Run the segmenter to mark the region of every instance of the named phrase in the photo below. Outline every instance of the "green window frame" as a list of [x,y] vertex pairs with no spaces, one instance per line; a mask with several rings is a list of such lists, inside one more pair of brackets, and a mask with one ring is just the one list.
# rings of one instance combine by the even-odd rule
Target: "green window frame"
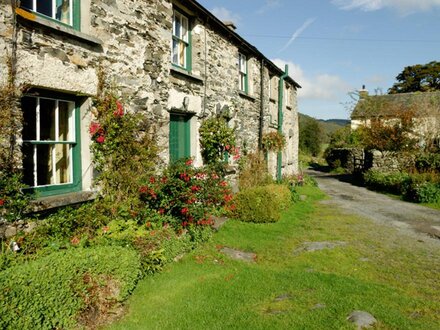
[[247,94],[248,92],[248,63],[247,58],[244,54],[240,53],[239,54],[238,58],[239,76],[239,90]]
[[191,116],[185,114],[175,113],[171,113],[170,116],[169,146],[170,161],[173,162],[183,158],[187,158],[191,156],[190,143],[190,124]]
[[47,18],[58,23],[72,27],[77,30],[80,30],[80,0],[47,0],[43,1],[35,0],[21,0],[20,6],[23,8],[34,12],[40,16]]
[[59,93],[39,92],[38,96],[32,95],[25,95],[21,101],[23,116],[23,130],[22,134],[23,144],[22,151],[23,157],[24,183],[30,187],[26,191],[35,192],[42,197],[74,192],[82,190],[81,169],[80,111],[78,101],[75,97]]
[[173,13],[173,25],[172,38],[171,55],[171,59],[172,65],[176,67],[181,68],[187,71],[191,71],[192,63],[192,57],[191,34],[190,21],[189,17],[184,15],[180,11],[174,10]]

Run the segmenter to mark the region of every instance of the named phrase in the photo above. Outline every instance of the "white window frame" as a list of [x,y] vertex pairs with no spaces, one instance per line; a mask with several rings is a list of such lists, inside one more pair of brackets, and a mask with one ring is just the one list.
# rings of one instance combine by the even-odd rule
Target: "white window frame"
[[[24,96],[27,97],[36,99],[35,118],[35,140],[23,140],[23,143],[28,143],[32,145],[33,149],[33,176],[34,182],[32,188],[36,188],[48,186],[65,185],[72,184],[74,177],[73,168],[74,164],[73,149],[73,145],[76,144],[76,124],[75,120],[76,112],[75,102],[68,100],[45,97]],[[52,184],[38,185],[38,160],[37,147],[40,145],[50,145],[52,146],[62,144],[69,145],[69,181],[62,183],[57,182],[56,163],[56,149],[53,149],[51,156],[52,168]],[[41,99],[43,99],[55,101],[55,140],[41,140],[40,127],[41,129],[41,113],[40,109]],[[59,141],[59,102],[61,101],[69,104],[69,116],[68,120],[69,136],[67,141]],[[25,109],[25,111],[30,111],[29,109]]]
[[248,62],[247,58],[244,54],[240,53],[239,52],[238,59],[239,79],[239,90],[242,92],[247,93],[248,91],[248,70],[247,65],[248,67]]
[[37,11],[37,0],[32,0],[32,5],[31,3],[32,8],[27,8],[35,12],[40,14],[51,18],[55,20],[68,25],[73,26],[73,10],[74,0],[68,0],[69,4],[69,21],[68,23],[64,22],[56,17],[57,13],[57,0],[45,0],[47,1],[51,1],[52,3],[52,16],[48,16],[43,13]]
[[[190,46],[189,39],[189,18],[178,11],[174,10],[173,13],[173,28],[171,50],[171,61],[175,66],[181,67],[185,69],[189,69],[189,64],[188,59],[189,53],[188,51]],[[183,59],[181,58],[179,48],[180,50],[180,46],[184,47],[183,55]],[[180,31],[177,31],[177,23],[181,24],[180,25]],[[177,48],[176,50],[173,43],[177,43]]]

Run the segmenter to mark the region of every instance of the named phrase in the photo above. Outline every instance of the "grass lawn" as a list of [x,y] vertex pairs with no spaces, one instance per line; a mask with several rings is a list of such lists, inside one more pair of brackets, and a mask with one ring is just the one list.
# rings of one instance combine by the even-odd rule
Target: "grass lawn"
[[[304,187],[300,193],[308,196],[307,200],[294,205],[278,223],[260,225],[230,221],[209,242],[177,262],[170,265],[161,273],[142,280],[128,302],[127,313],[123,319],[111,325],[109,329],[349,329],[355,328],[345,319],[352,310],[362,310],[373,314],[378,321],[375,329],[440,329],[440,248],[398,233],[392,228],[382,227],[367,220],[342,213],[330,205],[316,203],[326,197],[316,188]],[[257,257],[255,263],[232,260],[218,251],[224,246],[256,253]],[[342,241],[347,243],[335,248],[312,252],[295,252],[303,243],[316,241]]]

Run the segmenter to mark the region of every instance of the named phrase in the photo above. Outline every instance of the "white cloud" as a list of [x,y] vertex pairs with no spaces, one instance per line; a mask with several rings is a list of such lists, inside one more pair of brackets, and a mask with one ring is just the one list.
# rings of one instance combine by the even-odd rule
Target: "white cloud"
[[236,24],[238,24],[241,19],[239,15],[234,13],[223,7],[216,7],[211,10],[211,11],[218,19],[224,22],[225,21],[231,21]]
[[279,0],[265,0],[265,1],[264,5],[257,10],[258,15],[259,14],[263,14],[270,10],[281,6],[281,1]]
[[316,19],[317,18],[310,18],[304,22],[302,26],[295,31],[289,40],[283,47],[279,52],[281,52],[285,50],[302,34],[307,27],[313,23]]
[[390,8],[394,9],[398,11],[402,14],[408,14],[419,11],[426,11],[436,7],[440,7],[440,0],[332,0],[331,2],[335,5],[344,10],[348,10],[359,9],[365,11],[374,11],[386,8]]
[[322,74],[311,76],[306,75],[300,66],[292,62],[281,60],[283,59],[272,59],[273,63],[284,70],[285,65],[289,64],[289,76],[301,85],[302,88],[298,90],[298,97],[301,99],[322,100],[329,101],[339,101],[342,97],[346,95],[348,91],[353,90],[351,86],[340,77],[336,75]]

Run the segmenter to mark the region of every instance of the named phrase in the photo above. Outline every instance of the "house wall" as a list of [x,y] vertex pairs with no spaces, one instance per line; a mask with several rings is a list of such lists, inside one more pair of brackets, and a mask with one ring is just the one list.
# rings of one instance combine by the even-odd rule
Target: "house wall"
[[[258,146],[260,108],[263,101],[265,131],[276,129],[278,97],[269,102],[269,80],[272,73],[265,64],[261,78],[261,59],[255,54],[232,41],[231,37],[196,11],[178,4],[191,17],[192,37],[192,71],[188,72],[172,67],[170,61],[170,45],[172,38],[173,3],[169,0],[152,0],[145,2],[130,0],[81,0],[81,32],[66,28],[55,22],[24,12],[19,12],[19,28],[17,36],[17,85],[56,91],[81,96],[82,177],[84,190],[93,190],[93,169],[91,165],[89,126],[91,119],[92,97],[97,94],[100,67],[104,68],[108,82],[115,87],[128,111],[144,113],[155,123],[158,142],[162,150],[160,155],[165,165],[169,160],[168,140],[169,132],[170,112],[177,111],[191,113],[191,153],[198,166],[202,164],[198,134],[198,129],[203,119],[229,108],[230,117],[229,125],[236,129],[238,143],[242,151],[253,152]],[[290,107],[284,102],[284,124],[283,128],[288,144],[283,154],[283,174],[294,174],[298,169],[298,130],[296,89],[290,85]],[[12,15],[9,4],[0,2],[0,54],[7,54],[11,49],[12,29]],[[249,89],[247,95],[238,92],[238,52],[245,54],[248,58]],[[6,55],[0,57],[0,83],[4,84],[7,70]],[[276,163],[269,161],[271,172],[275,171]],[[261,98],[261,79],[263,79],[263,94]],[[274,125],[270,126],[270,114]],[[187,106],[182,106],[186,97]]]

